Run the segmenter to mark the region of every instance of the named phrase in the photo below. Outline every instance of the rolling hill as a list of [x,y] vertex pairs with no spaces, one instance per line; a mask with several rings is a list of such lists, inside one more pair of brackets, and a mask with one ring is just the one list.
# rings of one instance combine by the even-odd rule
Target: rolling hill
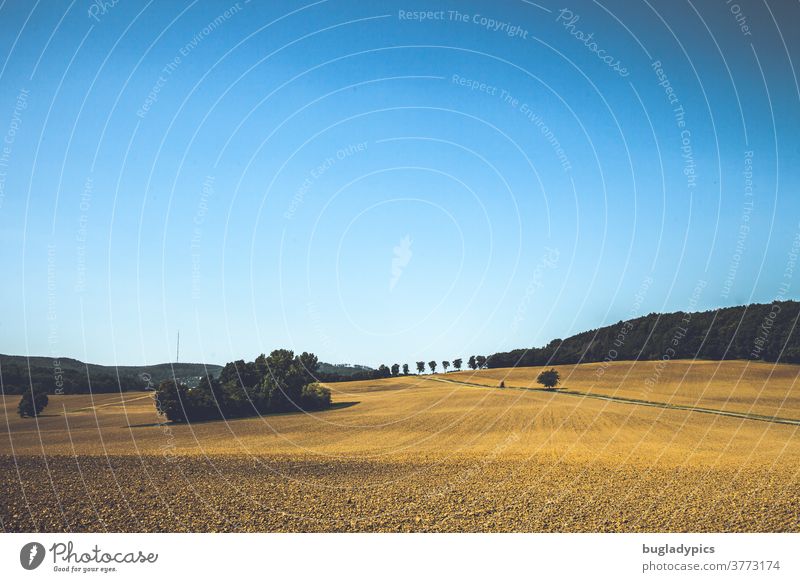
[[222,367],[218,365],[190,363],[166,363],[144,366],[107,366],[87,363],[71,358],[54,358],[38,356],[30,357],[0,354],[0,375],[3,391],[7,394],[19,394],[32,383],[52,393],[58,388],[62,388],[65,394],[82,393],[103,393],[145,389],[156,386],[162,380],[175,377],[194,385],[204,373],[217,375]]
[[797,329],[800,303],[793,301],[777,301],[770,304],[754,304],[700,312],[655,313],[577,334],[565,339],[556,339],[541,348],[525,348],[492,354],[487,361],[487,368],[497,368],[638,360],[664,360],[687,359],[718,360],[760,360],[769,362],[800,363],[800,333]]
[[[65,394],[96,393],[106,393],[135,390],[143,390],[156,386],[163,380],[175,377],[190,386],[195,386],[203,375],[218,376],[223,367],[216,364],[186,363],[168,363],[140,366],[109,366],[86,363],[76,359],[35,356],[30,357],[0,354],[0,380],[5,394],[20,394],[32,383],[52,393],[60,386]],[[369,374],[374,371],[367,366],[344,364],[335,365],[321,362],[319,366],[319,375],[327,379],[346,378]]]

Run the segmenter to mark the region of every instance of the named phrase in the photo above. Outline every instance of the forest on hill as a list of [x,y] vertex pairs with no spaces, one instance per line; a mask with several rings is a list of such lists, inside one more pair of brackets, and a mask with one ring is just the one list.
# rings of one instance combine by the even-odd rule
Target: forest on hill
[[543,347],[522,349],[496,353],[487,358],[487,367],[491,368],[620,361],[627,360],[705,359],[710,360],[745,359],[787,363],[800,363],[800,334],[796,328],[800,311],[800,303],[793,301],[777,301],[770,304],[754,304],[700,312],[654,313],[593,330],[586,331],[564,339],[555,339]]
[[[106,393],[154,389],[164,380],[175,380],[190,387],[197,387],[204,376],[219,377],[224,366],[213,364],[189,363],[167,363],[139,366],[109,366],[87,363],[71,358],[59,357],[0,355],[0,383],[4,394],[20,394],[32,385],[38,391],[67,394]],[[363,379],[372,375],[375,371],[365,366],[345,364],[331,364],[320,362],[316,373],[320,379],[331,381],[341,379]]]
[[0,376],[3,392],[7,394],[20,394],[32,385],[35,389],[51,393],[77,394],[84,393],[107,393],[124,391],[154,389],[161,381],[176,377],[191,385],[196,385],[205,374],[216,376],[222,370],[222,366],[210,364],[186,363],[167,363],[144,366],[109,366],[85,363],[71,358],[56,358],[37,356],[30,357],[0,354]]

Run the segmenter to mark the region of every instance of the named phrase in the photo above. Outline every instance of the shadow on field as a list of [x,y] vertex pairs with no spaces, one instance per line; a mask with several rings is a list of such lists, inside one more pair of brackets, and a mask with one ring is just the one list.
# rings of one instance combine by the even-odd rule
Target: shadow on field
[[[124,425],[123,428],[142,428],[159,427],[167,425],[173,425],[177,426],[227,422],[257,418],[259,417],[255,414],[251,416],[239,416],[226,419],[224,418],[217,419],[199,420],[188,423],[182,423],[170,421],[147,423],[128,425]],[[360,401],[350,401],[346,402],[341,402],[333,403],[329,409],[325,410],[308,412],[308,414],[320,414],[328,412],[348,408],[360,404]],[[268,417],[306,414],[306,411],[296,411],[269,413],[260,415],[262,417]]]

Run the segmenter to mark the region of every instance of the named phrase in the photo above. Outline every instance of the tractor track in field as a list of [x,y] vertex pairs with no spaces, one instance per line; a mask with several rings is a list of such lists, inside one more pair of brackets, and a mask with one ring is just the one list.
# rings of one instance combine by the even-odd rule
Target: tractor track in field
[[[541,388],[514,386],[507,385],[502,389],[518,390],[585,398],[589,398],[634,405],[701,413],[765,422],[788,425],[800,426],[800,419],[792,419],[773,416],[731,411],[652,401],[574,391],[552,390]],[[431,381],[492,389],[498,389],[498,387],[485,384],[439,378],[428,377]]]

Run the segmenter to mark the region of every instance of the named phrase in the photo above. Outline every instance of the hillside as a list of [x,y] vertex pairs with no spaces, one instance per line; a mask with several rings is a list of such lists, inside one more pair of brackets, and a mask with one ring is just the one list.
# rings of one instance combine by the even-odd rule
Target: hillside
[[367,366],[355,364],[331,364],[320,361],[317,371],[319,374],[328,375],[336,375],[344,377],[350,377],[373,372],[373,368]]
[[554,339],[546,347],[513,350],[494,354],[488,358],[487,367],[495,368],[635,360],[663,360],[686,359],[719,360],[761,360],[769,362],[800,363],[800,333],[796,328],[800,311],[800,302],[784,301],[770,304],[755,304],[694,313],[682,312],[663,314],[656,313],[577,334],[566,339]]
[[[146,366],[107,366],[87,363],[71,358],[53,358],[38,356],[30,357],[0,354],[0,378],[5,394],[19,394],[32,382],[51,393],[55,392],[60,381],[64,394],[97,393],[108,393],[121,391],[142,390],[156,386],[163,380],[175,377],[190,386],[195,386],[203,375],[219,376],[222,366],[214,364],[186,363],[165,363]],[[318,375],[325,380],[366,376],[375,371],[366,366],[345,364],[336,365],[320,362]]]
[[174,376],[191,384],[196,384],[200,377],[207,373],[217,375],[221,369],[220,365],[188,363],[167,363],[144,366],[108,366],[86,363],[70,358],[53,358],[37,356],[28,357],[0,354],[0,375],[3,391],[7,394],[20,394],[31,382],[52,393],[60,386],[65,394],[89,393],[102,393],[148,389],[148,384],[155,387],[161,381]]

